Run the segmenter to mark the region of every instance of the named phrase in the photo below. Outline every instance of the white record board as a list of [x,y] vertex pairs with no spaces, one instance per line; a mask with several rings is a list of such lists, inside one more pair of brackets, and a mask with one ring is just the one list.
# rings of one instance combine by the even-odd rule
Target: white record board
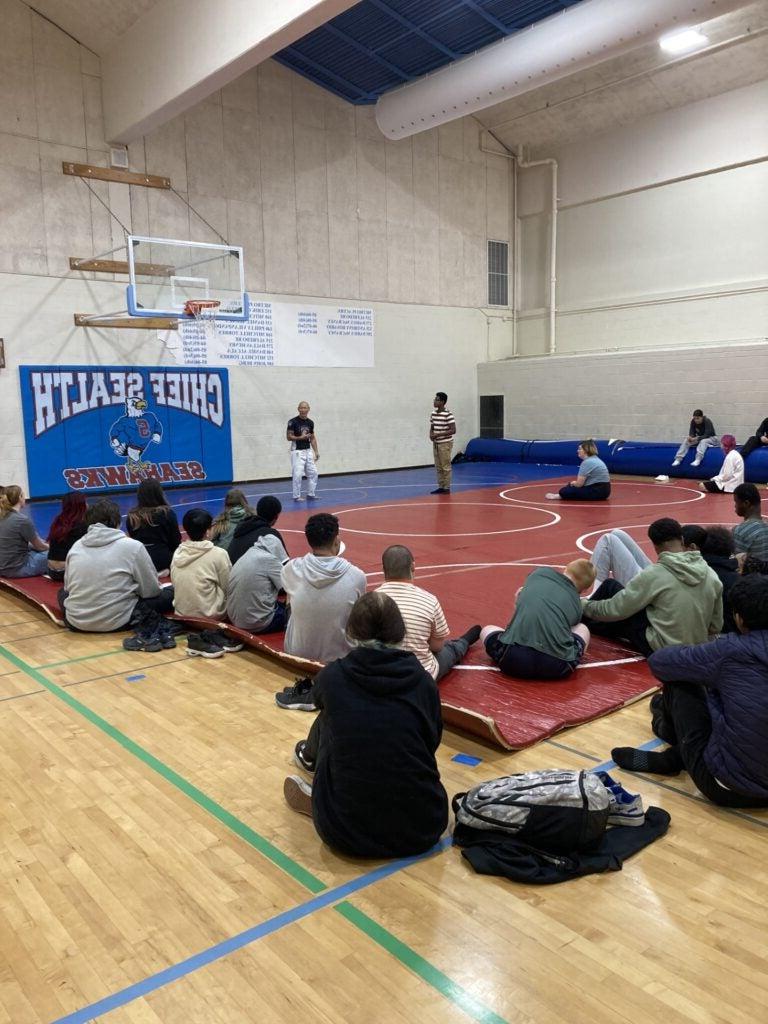
[[180,320],[178,330],[159,332],[160,339],[179,364],[188,365],[346,367],[372,367],[374,363],[374,311],[369,308],[353,306],[318,306],[251,300],[249,321],[244,323]]

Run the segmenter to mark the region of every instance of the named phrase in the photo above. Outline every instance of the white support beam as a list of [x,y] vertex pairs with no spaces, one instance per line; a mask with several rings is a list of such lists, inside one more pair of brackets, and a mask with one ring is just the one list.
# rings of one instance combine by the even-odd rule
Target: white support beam
[[110,142],[126,144],[156,128],[353,5],[354,0],[184,0],[161,0],[123,35],[103,60],[103,91],[106,134]]

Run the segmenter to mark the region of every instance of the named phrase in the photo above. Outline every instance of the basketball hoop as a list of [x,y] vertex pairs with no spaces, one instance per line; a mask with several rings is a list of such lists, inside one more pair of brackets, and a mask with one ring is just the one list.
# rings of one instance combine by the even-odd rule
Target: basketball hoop
[[192,317],[198,320],[205,318],[215,319],[216,313],[221,304],[220,300],[212,299],[189,299],[184,304],[183,311],[185,316]]

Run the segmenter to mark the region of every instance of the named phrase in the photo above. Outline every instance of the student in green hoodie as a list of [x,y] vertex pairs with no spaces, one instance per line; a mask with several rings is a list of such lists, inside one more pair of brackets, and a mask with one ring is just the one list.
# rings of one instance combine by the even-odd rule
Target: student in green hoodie
[[723,623],[722,584],[698,551],[685,551],[683,543],[682,527],[675,519],[663,518],[653,522],[648,529],[648,536],[656,550],[657,562],[642,570],[624,587],[614,579],[605,580],[591,598],[583,602],[583,621],[593,633],[622,640],[643,655],[673,645],[702,643],[720,633]]

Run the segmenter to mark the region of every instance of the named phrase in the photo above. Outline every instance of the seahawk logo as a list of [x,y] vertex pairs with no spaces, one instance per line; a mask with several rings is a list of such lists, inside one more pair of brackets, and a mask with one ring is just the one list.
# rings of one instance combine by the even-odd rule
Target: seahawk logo
[[142,398],[129,398],[126,402],[126,412],[111,427],[109,433],[110,445],[117,455],[126,457],[125,468],[131,476],[142,479],[147,476],[150,463],[144,461],[143,455],[151,443],[159,444],[162,440],[163,432],[162,424],[155,414],[147,411],[148,403]]

